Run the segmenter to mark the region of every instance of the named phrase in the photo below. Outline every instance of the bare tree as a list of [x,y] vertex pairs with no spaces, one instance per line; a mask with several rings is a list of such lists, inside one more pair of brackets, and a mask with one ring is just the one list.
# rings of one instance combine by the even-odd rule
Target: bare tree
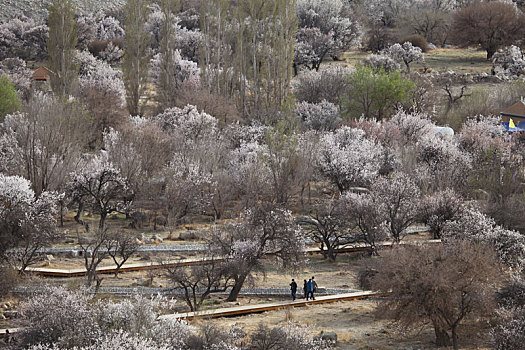
[[224,272],[224,266],[213,257],[202,258],[202,263],[190,267],[182,266],[174,266],[164,265],[165,274],[174,285],[183,289],[184,293],[184,299],[191,311],[197,311],[205,300],[211,293],[226,290],[226,284],[223,280]]
[[522,38],[525,29],[525,15],[516,8],[514,4],[495,1],[493,2],[477,2],[456,12],[453,19],[452,32],[456,43],[464,46],[473,45],[480,45],[487,53],[487,59],[490,59],[495,52],[503,46],[510,45],[515,43]]
[[501,277],[501,272],[494,252],[485,247],[464,242],[455,242],[445,246],[414,246],[398,247],[384,255],[376,268],[378,272],[372,279],[373,289],[391,293],[380,303],[378,314],[390,317],[406,327],[430,321],[433,325],[438,346],[452,346],[458,350],[458,327],[465,318],[472,315],[486,316],[495,310],[495,287]]
[[82,253],[87,274],[86,286],[91,286],[93,282],[96,282],[96,289],[98,289],[103,279],[98,277],[97,270],[98,265],[108,256],[108,251],[105,247],[109,237],[109,231],[105,228],[100,228],[93,231],[88,231],[86,236],[85,234],[81,237],[77,229],[77,237]]
[[115,273],[114,273],[117,278],[120,269],[132,255],[136,253],[138,249],[137,237],[134,235],[122,232],[117,232],[109,235],[107,240],[105,242],[105,246],[107,250],[108,255],[112,258],[116,266]]
[[330,199],[328,200],[320,201],[309,208],[309,217],[301,217],[295,220],[300,224],[304,225],[309,234],[315,242],[319,244],[324,258],[328,258],[332,261],[335,261],[337,256],[337,249],[347,244],[355,241],[355,237],[349,232],[345,214],[342,208],[342,202],[337,199]]

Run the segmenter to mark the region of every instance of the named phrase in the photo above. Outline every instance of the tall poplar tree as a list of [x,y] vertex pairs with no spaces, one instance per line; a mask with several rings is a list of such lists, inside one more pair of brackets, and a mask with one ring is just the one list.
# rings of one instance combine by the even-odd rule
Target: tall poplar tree
[[49,25],[49,37],[47,42],[48,54],[48,67],[51,71],[50,77],[51,87],[57,96],[65,96],[73,93],[77,85],[78,77],[78,66],[74,63],[75,53],[75,49],[77,42],[77,34],[74,8],[71,0],[54,0],[49,9],[49,15],[48,19]]
[[293,69],[295,34],[297,30],[297,18],[295,8],[295,0],[240,0],[236,2],[220,0],[209,0],[203,4],[201,17],[202,31],[205,36],[201,57],[203,76],[203,84],[212,92],[237,99],[244,116],[253,116],[290,109],[293,100],[290,93],[290,85]]
[[175,19],[175,12],[179,5],[179,0],[160,0],[159,4],[164,18],[161,30],[160,53],[160,67],[159,82],[157,86],[157,94],[160,102],[164,109],[174,106],[176,90],[178,88],[176,76],[177,72],[177,68],[175,60],[175,30],[176,26]]
[[150,40],[149,33],[146,32],[145,26],[150,10],[148,6],[149,1],[145,0],[128,0],[125,7],[125,14],[126,18],[125,25],[124,54],[122,67],[123,77],[126,93],[126,101],[130,115],[138,115],[141,113],[140,106],[140,97],[144,92],[147,81],[150,61],[150,54],[149,50],[150,44]]

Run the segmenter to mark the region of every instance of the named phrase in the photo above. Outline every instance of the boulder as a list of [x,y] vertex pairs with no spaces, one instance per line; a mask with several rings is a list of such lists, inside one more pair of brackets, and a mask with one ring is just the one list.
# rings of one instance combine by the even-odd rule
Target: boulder
[[195,233],[194,231],[184,231],[179,234],[179,239],[184,240],[191,240],[196,238]]

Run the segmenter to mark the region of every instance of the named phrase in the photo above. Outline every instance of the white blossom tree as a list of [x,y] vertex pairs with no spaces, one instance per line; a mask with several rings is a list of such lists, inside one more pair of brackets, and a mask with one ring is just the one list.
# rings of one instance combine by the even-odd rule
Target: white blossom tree
[[382,54],[371,54],[366,57],[362,62],[363,65],[368,66],[375,69],[382,69],[387,72],[396,71],[400,69],[401,67],[397,60],[388,55]]
[[348,49],[357,43],[360,38],[361,33],[361,29],[356,20],[350,18],[345,2],[340,0],[327,1],[315,0],[298,0],[296,4],[297,12],[299,19],[299,29],[296,36],[296,56],[294,62],[296,68],[303,66],[313,69],[318,70],[324,58],[328,56],[335,58],[343,51]]
[[122,177],[119,171],[107,160],[107,156],[103,154],[94,156],[92,160],[86,163],[82,169],[76,173],[71,174],[72,177],[68,184],[68,189],[69,197],[80,206],[76,219],[78,222],[80,213],[84,205],[88,205],[96,213],[100,215],[99,224],[99,230],[104,230],[106,217],[112,212],[123,208],[133,196],[130,190],[126,179]]
[[402,44],[397,43],[392,45],[380,52],[382,54],[390,57],[394,60],[405,65],[407,74],[410,72],[410,64],[414,62],[416,63],[424,60],[424,56],[422,52],[421,48],[413,46],[412,43],[408,41]]
[[420,208],[420,218],[422,222],[430,227],[430,231],[435,239],[440,239],[445,225],[456,218],[461,215],[463,200],[452,190],[448,188],[447,189],[425,196],[422,200]]
[[61,101],[49,95],[35,93],[26,104],[24,113],[20,113],[6,116],[2,128],[10,138],[16,139],[16,143],[9,148],[16,153],[14,160],[18,165],[18,174],[23,176],[30,181],[31,185],[37,196],[42,192],[48,190],[62,190],[69,173],[77,169],[81,153],[87,145],[89,139],[91,124],[88,116],[79,104],[71,101]]
[[375,203],[379,204],[380,208],[380,212],[386,221],[387,227],[390,235],[397,244],[406,234],[406,230],[410,225],[416,221],[418,215],[420,190],[407,174],[399,172],[395,172],[390,178],[384,177],[375,182],[371,192]]
[[484,214],[474,207],[468,207],[461,211],[461,215],[453,221],[450,221],[443,227],[442,234],[445,240],[457,239],[461,239],[489,245],[496,251],[501,261],[507,265],[519,271],[523,268],[525,260],[525,237],[521,234],[515,231],[507,230],[496,224],[494,220]]
[[31,84],[32,72],[26,67],[26,62],[19,58],[6,58],[0,62],[0,76],[6,75],[13,84],[19,95],[24,99],[29,98],[31,90]]
[[101,330],[94,321],[93,312],[89,305],[91,297],[83,290],[69,291],[62,287],[46,287],[39,293],[33,296],[23,304],[20,311],[22,322],[24,326],[19,336],[21,344],[29,345],[38,344],[55,344],[59,347],[69,348],[88,345],[101,335]]
[[[38,255],[38,249],[57,240],[60,236],[56,229],[57,223],[56,216],[58,212],[57,204],[63,197],[55,192],[43,192],[37,197],[32,189],[29,181],[18,176],[6,176],[0,172],[0,233],[0,257],[5,258],[21,272],[28,266],[36,262]],[[16,248],[6,254],[9,248]]]
[[339,109],[336,105],[325,100],[324,100],[317,104],[305,102],[305,101],[296,104],[295,113],[298,118],[306,128],[321,131],[333,131],[342,121],[340,114]]
[[366,186],[372,183],[378,176],[381,165],[381,156],[382,146],[372,140],[367,138],[363,130],[346,127],[342,127],[334,132],[324,135],[320,140],[318,164],[320,171],[334,184],[335,184],[341,193],[353,186]]
[[444,137],[429,134],[422,137],[417,143],[415,148],[416,154],[416,159],[419,164],[418,172],[418,178],[421,188],[427,187],[436,190],[451,187],[460,191],[467,186],[468,177],[471,172],[472,166],[472,158],[470,154],[460,148],[459,144],[454,138]]
[[347,192],[341,199],[341,215],[344,215],[351,229],[355,229],[358,233],[354,235],[354,241],[363,242],[370,246],[370,255],[378,255],[377,243],[388,238],[388,231],[386,218],[382,210],[382,203],[378,202],[379,197],[370,195],[370,193],[357,193]]
[[245,282],[254,270],[262,268],[261,259],[265,256],[271,256],[277,263],[286,268],[292,268],[300,266],[303,260],[304,244],[300,229],[294,224],[290,212],[271,204],[263,204],[247,210],[244,214],[242,223],[228,225],[223,229],[215,231],[210,240],[210,248],[226,258],[225,264],[226,278],[232,281],[232,288],[227,300],[232,301],[236,300]]

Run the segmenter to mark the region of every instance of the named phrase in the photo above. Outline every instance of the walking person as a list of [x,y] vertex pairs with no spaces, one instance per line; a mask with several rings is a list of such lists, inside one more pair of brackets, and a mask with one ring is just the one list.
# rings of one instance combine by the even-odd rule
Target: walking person
[[317,283],[314,278],[316,277],[312,276],[311,281],[312,279],[313,292],[316,293],[317,293],[318,286]]
[[9,329],[6,329],[4,336],[4,342],[6,343],[10,343],[11,341],[11,339]]
[[313,290],[313,286],[312,281],[310,278],[307,283],[307,296],[306,300],[309,300],[307,299],[311,298],[311,300],[315,300]]
[[307,288],[307,281],[305,278],[304,283],[303,290],[304,294],[304,298],[306,301],[308,296],[307,291],[308,293]]
[[297,284],[293,278],[292,281],[290,285],[291,289],[291,293],[293,301],[295,301],[296,300],[297,286],[298,288]]

